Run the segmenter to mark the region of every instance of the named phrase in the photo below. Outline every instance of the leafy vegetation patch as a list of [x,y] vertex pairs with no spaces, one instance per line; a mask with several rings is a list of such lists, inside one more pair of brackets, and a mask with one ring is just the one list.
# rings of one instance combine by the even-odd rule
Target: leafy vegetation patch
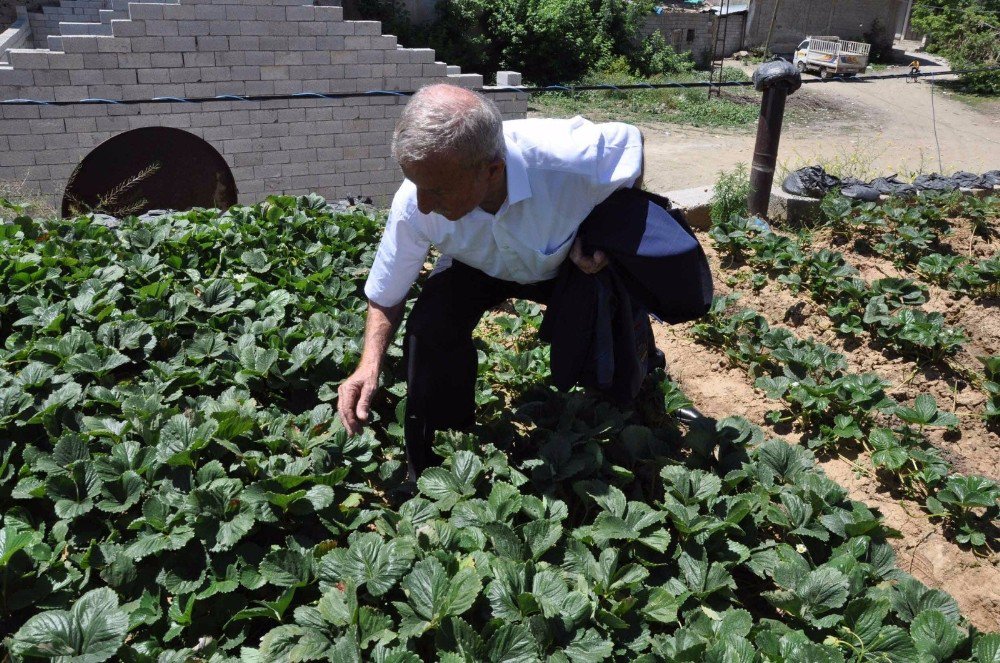
[[992,195],[982,199],[956,192],[952,194],[925,195],[921,201],[915,202],[896,199],[883,204],[853,202],[842,196],[830,196],[822,203],[825,225],[835,241],[853,244],[856,249],[888,258],[899,268],[910,272],[953,292],[981,299],[1000,295],[1000,253],[978,260],[945,247],[945,242],[954,230],[949,218],[967,219],[975,236],[989,242],[997,234],[996,221],[1000,216],[1000,198]]
[[811,251],[800,238],[774,232],[745,217],[733,215],[726,221],[714,224],[709,234],[720,253],[733,264],[748,264],[760,270],[752,276],[753,287],[762,288],[772,277],[795,292],[805,290],[818,302],[826,304],[828,313],[840,333],[853,337],[868,332],[880,343],[907,357],[939,361],[958,351],[965,339],[964,331],[946,325],[942,313],[926,312],[918,307],[927,300],[926,288],[909,279],[885,278],[869,283],[860,278],[856,268],[849,264],[841,253],[827,249]]
[[[445,463],[422,474],[415,497],[402,493],[399,365],[392,364],[369,431],[349,440],[333,415],[336,387],[358,359],[365,303],[361,289],[381,228],[378,218],[310,197],[271,197],[259,205],[127,219],[114,230],[85,217],[62,221],[37,221],[5,205],[0,245],[0,420],[10,443],[0,452],[0,611],[4,654],[14,660],[135,661],[684,661],[996,661],[1000,635],[979,633],[963,619],[953,598],[921,584],[898,569],[878,516],[817,470],[811,450],[771,438],[738,416],[685,429],[671,415],[689,401],[668,380],[649,387],[647,416],[622,411],[583,393],[558,394],[546,385],[546,352],[533,340],[538,308],[521,304],[482,332],[481,423],[472,434],[441,433],[436,443]],[[977,513],[975,485],[937,492],[942,507]]]
[[908,496],[924,503],[929,514],[942,520],[957,542],[992,551],[988,541],[997,541],[996,521],[1000,518],[1000,484],[985,477],[956,475],[938,450],[925,438],[925,429],[932,427],[956,427],[959,422],[955,414],[941,410],[932,395],[921,394],[910,407],[900,404],[884,392],[890,385],[873,373],[849,373],[845,357],[810,339],[804,341],[785,328],[771,327],[761,315],[749,309],[731,310],[737,294],[717,298],[708,317],[693,327],[697,340],[722,347],[733,363],[747,368],[756,384],[770,398],[782,401],[786,407],[768,414],[772,422],[794,421],[801,429],[807,446],[828,452],[859,447],[868,455],[874,468]]
[[[749,88],[724,88],[721,97],[708,97],[706,88],[637,90],[619,91],[609,90],[539,94],[532,97],[531,108],[547,116],[566,117],[579,114],[595,121],[673,122],[695,126],[746,128],[752,126],[760,114],[759,96]],[[645,78],[636,77],[625,71],[610,69],[584,76],[578,83],[582,85],[620,85],[650,83],[657,84],[671,81],[690,82],[703,82],[708,80],[707,73],[673,73]],[[749,80],[741,70],[725,68],[725,81]]]

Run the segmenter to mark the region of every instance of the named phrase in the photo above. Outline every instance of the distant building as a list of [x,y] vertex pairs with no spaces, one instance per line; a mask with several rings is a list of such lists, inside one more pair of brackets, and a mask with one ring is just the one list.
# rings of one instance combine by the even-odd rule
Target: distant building
[[659,31],[677,52],[691,52],[696,62],[705,66],[711,59],[713,44],[718,43],[717,57],[727,56],[737,51],[766,45],[770,33],[770,51],[778,53],[791,53],[804,37],[811,35],[833,35],[852,40],[867,40],[879,25],[884,39],[891,41],[896,34],[904,29],[913,0],[744,0],[740,1],[712,0],[693,3],[680,0],[668,0],[657,7],[656,12],[648,17],[643,28],[643,35]]

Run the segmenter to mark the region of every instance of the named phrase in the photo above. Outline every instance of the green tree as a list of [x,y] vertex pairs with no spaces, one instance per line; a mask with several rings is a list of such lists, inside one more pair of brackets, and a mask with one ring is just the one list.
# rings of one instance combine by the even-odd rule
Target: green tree
[[642,21],[652,10],[652,0],[452,0],[437,3],[436,20],[426,27],[400,26],[398,0],[362,0],[358,7],[366,17],[383,21],[397,30],[401,40],[406,46],[425,46],[435,49],[439,59],[460,66],[466,71],[482,73],[488,78],[495,70],[510,69],[520,71],[531,83],[546,84],[575,81],[589,72],[607,67],[618,58],[625,58],[635,71],[661,70],[667,54],[657,51],[660,60],[652,66],[642,63],[651,51],[638,36]]
[[[954,68],[982,68],[1000,65],[1000,0],[915,0],[912,23],[917,31],[928,37],[928,51],[940,54],[948,58]],[[1000,71],[963,75],[963,85],[970,91],[985,94],[1000,94]]]

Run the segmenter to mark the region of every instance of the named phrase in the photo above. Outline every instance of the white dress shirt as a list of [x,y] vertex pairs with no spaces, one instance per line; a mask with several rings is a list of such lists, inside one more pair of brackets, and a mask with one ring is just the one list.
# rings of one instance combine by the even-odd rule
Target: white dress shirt
[[453,258],[500,279],[527,284],[553,278],[568,254],[580,224],[598,204],[619,188],[632,186],[642,171],[642,146],[639,130],[624,123],[594,124],[578,116],[571,119],[526,119],[505,122],[507,198],[495,215],[478,208],[454,222],[436,213],[424,214],[418,210],[415,184],[406,179],[395,195],[384,232],[365,287],[366,296],[378,305],[393,306],[404,299],[419,273],[432,244],[443,254],[434,271],[446,268]]

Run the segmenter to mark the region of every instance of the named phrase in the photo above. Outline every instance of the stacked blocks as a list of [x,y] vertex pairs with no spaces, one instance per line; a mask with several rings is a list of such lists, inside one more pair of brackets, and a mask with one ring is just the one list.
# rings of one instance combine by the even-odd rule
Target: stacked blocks
[[[0,66],[0,99],[77,100],[87,98],[138,100],[156,97],[211,97],[219,95],[276,95],[304,92],[336,93],[375,90],[411,91],[438,81],[474,88],[483,87],[482,75],[465,73],[436,60],[432,49],[403,48],[374,21],[344,21],[342,7],[303,5],[304,0],[184,0],[180,3],[124,3],[120,0],[62,0],[65,7],[98,12],[95,25],[77,20],[46,40],[58,39],[59,49],[9,49],[9,66]],[[0,180],[17,180],[35,188],[59,207],[69,174],[94,147],[122,132],[142,127],[163,126],[183,129],[205,140],[223,156],[236,180],[240,203],[251,203],[273,193],[297,195],[313,191],[329,198],[369,197],[385,205],[403,177],[389,153],[390,136],[407,97],[374,96],[360,98],[119,105],[0,106]],[[490,93],[507,119],[526,116],[527,95],[515,90]],[[500,72],[498,86],[520,85],[519,73]]]

